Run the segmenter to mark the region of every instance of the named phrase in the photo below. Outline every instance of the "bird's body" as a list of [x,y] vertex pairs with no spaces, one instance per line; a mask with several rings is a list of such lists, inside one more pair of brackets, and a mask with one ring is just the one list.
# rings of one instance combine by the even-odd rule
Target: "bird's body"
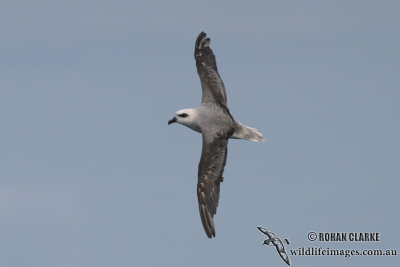
[[230,114],[229,115],[220,111],[217,106],[211,105],[205,105],[203,104],[195,108],[181,110],[176,113],[178,114],[185,113],[189,115],[190,119],[181,123],[182,124],[200,133],[206,132],[212,134],[218,131],[225,130],[229,132],[234,131],[235,127],[235,122]]
[[202,32],[198,36],[195,46],[195,56],[196,64],[202,87],[202,98],[201,105],[195,108],[179,110],[176,114],[167,124],[177,122],[188,127],[193,130],[202,134],[203,142],[203,148],[198,170],[198,178],[197,191],[201,220],[206,233],[209,238],[215,236],[215,230],[213,218],[218,205],[220,184],[223,180],[222,176],[226,162],[228,138],[253,140],[254,141],[264,141],[263,137],[256,129],[248,127],[236,121],[231,114],[227,106],[227,99],[224,85],[218,73],[214,54],[209,47],[210,39],[206,38],[206,34]]

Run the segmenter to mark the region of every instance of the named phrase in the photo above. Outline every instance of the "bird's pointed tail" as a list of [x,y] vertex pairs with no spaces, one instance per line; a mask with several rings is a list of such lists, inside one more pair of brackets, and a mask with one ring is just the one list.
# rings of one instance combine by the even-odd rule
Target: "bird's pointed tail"
[[251,127],[249,127],[241,123],[237,122],[236,121],[237,124],[235,130],[235,131],[231,137],[231,138],[238,139],[244,139],[254,141],[264,142],[265,140],[261,133],[256,129]]

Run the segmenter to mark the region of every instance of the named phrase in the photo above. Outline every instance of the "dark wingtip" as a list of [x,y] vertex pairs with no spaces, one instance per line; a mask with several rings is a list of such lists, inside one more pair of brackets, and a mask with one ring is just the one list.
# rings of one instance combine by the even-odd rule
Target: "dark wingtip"
[[198,36],[195,44],[195,49],[201,49],[201,48],[209,46],[210,40],[210,38],[206,38],[206,33],[202,31]]
[[258,230],[267,235],[267,230],[265,228],[258,226],[258,228],[257,226]]
[[215,237],[215,231],[214,222],[212,216],[206,207],[207,206],[201,205],[199,206],[200,210],[200,215],[203,226],[203,227],[208,238],[211,238]]

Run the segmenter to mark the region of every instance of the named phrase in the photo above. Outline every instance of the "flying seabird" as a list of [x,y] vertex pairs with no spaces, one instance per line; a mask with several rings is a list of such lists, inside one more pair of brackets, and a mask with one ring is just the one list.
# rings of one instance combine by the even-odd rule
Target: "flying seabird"
[[[290,263],[288,255],[287,255],[283,244],[281,240],[273,233],[269,231],[262,227],[257,227],[260,231],[269,237],[269,239],[265,240],[264,240],[263,244],[268,245],[273,245],[275,246],[278,253],[283,260],[290,266]],[[287,239],[285,239],[285,241],[288,245],[289,244],[289,240]]]
[[215,57],[210,47],[210,39],[206,37],[205,33],[201,32],[196,40],[194,55],[196,61],[196,65],[202,88],[202,98],[200,106],[195,108],[178,110],[173,118],[167,122],[169,124],[177,122],[190,128],[202,134],[203,144],[201,157],[198,168],[198,179],[197,188],[198,202],[201,220],[206,234],[209,238],[215,237],[215,230],[213,217],[216,213],[219,198],[220,184],[223,180],[222,176],[226,162],[227,156],[227,146],[229,138],[244,139],[255,141],[265,141],[262,135],[258,130],[244,125],[236,121],[232,116],[227,105],[227,99],[224,85],[218,72]]

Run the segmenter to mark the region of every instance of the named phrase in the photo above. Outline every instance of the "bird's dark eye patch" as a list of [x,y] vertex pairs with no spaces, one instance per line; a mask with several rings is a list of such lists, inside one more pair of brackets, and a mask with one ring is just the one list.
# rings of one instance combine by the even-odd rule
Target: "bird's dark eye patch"
[[178,114],[178,116],[184,118],[188,116],[188,114],[184,113],[180,114]]

